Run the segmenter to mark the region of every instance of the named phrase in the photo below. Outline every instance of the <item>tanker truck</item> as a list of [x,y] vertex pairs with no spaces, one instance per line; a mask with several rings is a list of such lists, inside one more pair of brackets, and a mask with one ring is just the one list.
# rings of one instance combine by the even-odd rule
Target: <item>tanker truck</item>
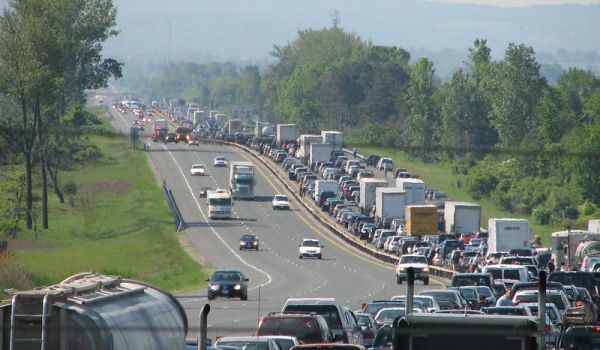
[[61,349],[68,350],[91,349],[127,350],[158,349],[184,349],[186,345],[186,336],[188,329],[188,321],[183,307],[174,296],[158,288],[139,281],[125,279],[115,276],[102,275],[94,272],[85,272],[70,277],[56,285],[32,290],[13,292],[11,300],[0,301],[0,349]]
[[582,230],[570,230],[566,231],[559,231],[551,234],[552,242],[552,255],[556,266],[563,264],[569,268],[578,267],[581,265],[585,256],[594,255],[600,255],[600,233],[596,233]]

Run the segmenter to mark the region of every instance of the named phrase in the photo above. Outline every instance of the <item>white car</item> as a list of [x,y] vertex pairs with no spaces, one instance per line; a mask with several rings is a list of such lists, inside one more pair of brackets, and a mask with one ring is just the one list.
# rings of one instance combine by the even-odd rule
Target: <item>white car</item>
[[206,169],[204,165],[202,164],[193,164],[190,171],[191,175],[191,176],[195,176],[199,175],[202,176],[206,175]]
[[412,267],[414,271],[414,280],[422,280],[425,285],[429,285],[429,269],[428,262],[426,257],[422,255],[409,255],[405,254],[407,255],[402,255],[400,259],[396,268],[396,274],[397,284],[401,284],[403,280],[407,280],[407,268]]
[[313,239],[303,239],[302,245],[299,245],[299,258],[302,259],[305,257],[313,257],[318,259],[322,259],[322,255],[321,250],[322,246],[319,244],[319,240]]
[[227,161],[225,157],[223,156],[217,156],[214,158],[213,165],[213,166],[218,167],[216,166],[221,166],[226,167],[227,165]]
[[274,210],[277,209],[289,209],[289,199],[287,195],[284,195],[279,194],[275,195],[272,201],[272,206]]

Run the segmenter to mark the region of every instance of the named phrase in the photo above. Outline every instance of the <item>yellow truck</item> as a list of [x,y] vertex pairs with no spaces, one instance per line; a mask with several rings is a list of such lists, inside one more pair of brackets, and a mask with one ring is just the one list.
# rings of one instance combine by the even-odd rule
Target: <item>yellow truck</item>
[[438,233],[438,214],[437,207],[433,205],[411,205],[405,207],[405,227],[407,235],[411,235],[416,236],[436,234]]

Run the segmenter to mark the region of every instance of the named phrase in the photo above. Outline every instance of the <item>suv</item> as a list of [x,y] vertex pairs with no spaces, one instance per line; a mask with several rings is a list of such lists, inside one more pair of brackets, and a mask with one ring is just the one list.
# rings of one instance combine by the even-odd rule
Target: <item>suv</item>
[[363,341],[361,329],[358,325],[353,312],[348,308],[344,306],[335,298],[289,298],[286,302],[282,309],[282,312],[302,312],[315,313],[324,317],[334,337],[335,341],[342,341],[345,343],[349,343],[361,345]]
[[305,344],[318,343],[332,343],[334,339],[329,327],[324,317],[313,313],[271,313],[262,317],[258,325],[255,336],[276,335],[284,335],[296,337],[298,341]]

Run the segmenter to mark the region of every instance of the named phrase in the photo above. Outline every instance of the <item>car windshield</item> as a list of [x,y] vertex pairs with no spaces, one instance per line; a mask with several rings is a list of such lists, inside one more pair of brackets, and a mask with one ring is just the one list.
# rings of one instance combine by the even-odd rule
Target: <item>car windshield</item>
[[195,164],[197,165],[193,165],[192,168],[195,169],[199,169],[204,168],[204,166],[199,164]]
[[214,206],[230,206],[231,204],[231,198],[210,198],[209,201],[209,205]]
[[443,300],[456,301],[456,296],[455,294],[451,292],[441,291],[424,291],[419,294],[425,295],[429,295],[433,297],[437,300]]
[[331,329],[339,328],[343,327],[342,326],[340,318],[337,307],[333,305],[287,305],[284,311],[300,312],[315,313],[324,317],[328,324]]
[[489,281],[488,277],[486,277],[479,275],[461,275],[457,276],[454,276],[452,280],[452,286],[489,286]]
[[275,341],[279,346],[282,350],[288,350],[295,345],[294,341],[292,339],[284,338],[276,338]]
[[404,316],[405,312],[405,309],[395,308],[393,309],[383,309],[379,311],[375,319],[380,322],[383,321],[389,320],[393,320],[398,317]]
[[255,236],[254,235],[246,234],[248,235],[243,235],[241,238],[241,240],[246,241],[253,241],[255,240]]
[[213,274],[212,280],[215,281],[242,281],[242,277],[240,273],[239,272],[231,271],[218,271]]
[[368,316],[364,315],[356,315],[357,322],[358,326],[367,326],[367,327],[371,326],[370,321]]
[[223,156],[219,156],[215,157],[215,160],[218,161],[224,161],[225,159],[225,157]]
[[269,345],[267,341],[257,341],[259,340],[253,341],[227,340],[222,341],[220,340],[215,344],[217,347],[222,346],[230,346],[235,347],[241,350],[269,350]]
[[278,195],[274,197],[274,200],[277,201],[288,201],[288,197],[286,196],[280,195]]
[[458,289],[460,293],[464,298],[473,299],[477,297],[476,291],[474,289],[468,288],[460,288]]
[[417,263],[427,264],[427,260],[426,257],[422,256],[402,256],[400,260],[401,265],[402,264]]
[[364,313],[368,313],[374,316],[382,309],[388,307],[402,306],[404,302],[400,301],[394,301],[392,302],[380,302],[370,303],[366,305],[363,311]]
[[302,245],[305,247],[318,247],[319,245],[319,241],[313,240],[306,240],[305,242],[304,240]]

